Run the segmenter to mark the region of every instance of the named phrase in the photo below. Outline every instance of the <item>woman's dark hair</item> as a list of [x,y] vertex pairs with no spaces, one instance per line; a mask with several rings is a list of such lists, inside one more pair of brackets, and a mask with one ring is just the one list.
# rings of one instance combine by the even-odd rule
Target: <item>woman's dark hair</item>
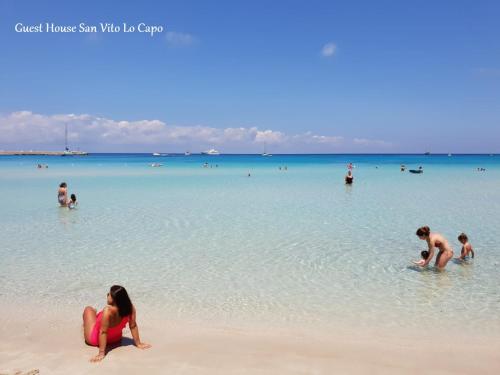
[[430,232],[430,228],[428,226],[424,226],[417,229],[419,230],[416,231],[416,235],[420,237],[425,237],[429,236]]
[[429,256],[429,251],[424,250],[424,251],[421,252],[421,254],[422,258],[426,260]]
[[461,241],[466,241],[466,242],[468,241],[468,237],[465,233],[461,233],[458,237],[458,240]]
[[110,294],[114,302],[118,309],[118,312],[121,317],[129,316],[132,312],[132,303],[125,288],[121,286],[117,285],[113,285],[110,289]]
[[71,198],[72,201],[76,201],[76,195],[75,194],[71,194],[70,198]]
[[60,183],[59,187],[63,188],[67,187],[67,184],[65,182],[61,182],[63,183]]

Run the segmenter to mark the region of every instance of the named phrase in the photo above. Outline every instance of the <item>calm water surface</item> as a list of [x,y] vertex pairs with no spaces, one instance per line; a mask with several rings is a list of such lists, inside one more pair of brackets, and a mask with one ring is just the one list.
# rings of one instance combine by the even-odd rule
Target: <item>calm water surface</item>
[[[38,303],[41,312],[77,311],[87,304],[102,306],[108,287],[116,282],[127,286],[136,304],[170,319],[211,321],[224,324],[296,325],[323,327],[346,324],[373,327],[472,330],[500,334],[500,250],[500,156],[348,155],[276,155],[268,158],[246,155],[152,157],[148,155],[117,154],[82,157],[0,157],[0,303],[23,307],[28,303]],[[445,272],[421,271],[409,267],[426,245],[413,234],[423,224],[446,235],[457,255],[461,252],[456,236],[463,231],[468,234],[478,256],[470,264],[449,263]],[[76,211],[58,207],[56,195],[59,182],[67,181],[70,193],[76,193],[80,203]],[[354,163],[354,186],[343,185],[347,162]],[[401,162],[410,168],[425,167],[422,176],[399,172]],[[36,170],[36,163],[48,163],[49,169]],[[153,162],[164,163],[159,169],[150,167]],[[476,167],[488,169],[478,173]]]

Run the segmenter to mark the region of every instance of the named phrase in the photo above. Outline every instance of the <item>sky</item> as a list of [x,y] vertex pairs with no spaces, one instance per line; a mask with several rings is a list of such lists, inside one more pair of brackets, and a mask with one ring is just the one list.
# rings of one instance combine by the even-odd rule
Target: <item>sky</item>
[[[266,147],[270,153],[419,153],[427,151],[438,153],[499,153],[500,147],[500,1],[259,1],[89,1],[81,2],[0,0],[0,150],[58,150],[64,148],[64,125],[68,126],[70,148],[97,152],[196,152],[214,147],[223,153],[260,153]],[[16,23],[26,26],[50,23],[61,26],[85,24],[99,26],[100,22],[136,26],[140,23],[164,28],[153,36],[145,32],[96,32],[92,33],[16,32]]]

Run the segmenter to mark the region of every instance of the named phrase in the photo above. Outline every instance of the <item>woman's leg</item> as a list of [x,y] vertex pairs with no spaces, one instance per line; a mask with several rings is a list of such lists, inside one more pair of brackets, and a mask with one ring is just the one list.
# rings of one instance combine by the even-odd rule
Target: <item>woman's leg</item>
[[453,251],[450,250],[442,254],[436,261],[437,267],[440,269],[444,269],[449,260],[452,259],[453,255]]
[[86,343],[90,345],[90,339],[91,333],[96,321],[96,311],[93,307],[87,306],[84,310],[83,314],[83,318],[84,338]]
[[439,266],[443,253],[442,251],[439,251],[437,255],[436,254],[435,267],[441,267]]

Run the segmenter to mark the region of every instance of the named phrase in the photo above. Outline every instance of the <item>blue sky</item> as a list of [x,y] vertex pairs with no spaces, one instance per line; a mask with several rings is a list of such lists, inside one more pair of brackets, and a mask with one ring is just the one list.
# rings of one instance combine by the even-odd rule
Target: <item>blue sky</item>
[[[4,1],[0,2],[0,149],[37,148],[60,149],[64,123],[69,123],[71,144],[92,151],[180,151],[217,147],[223,152],[261,152],[264,143],[275,152],[500,152],[500,2],[496,1],[285,1],[160,2],[156,1],[86,1],[78,4],[65,1]],[[14,26],[18,22],[28,25],[50,22],[60,25],[96,24],[103,22],[162,25],[166,31],[153,37],[146,34],[103,33],[87,34],[15,33]]]

